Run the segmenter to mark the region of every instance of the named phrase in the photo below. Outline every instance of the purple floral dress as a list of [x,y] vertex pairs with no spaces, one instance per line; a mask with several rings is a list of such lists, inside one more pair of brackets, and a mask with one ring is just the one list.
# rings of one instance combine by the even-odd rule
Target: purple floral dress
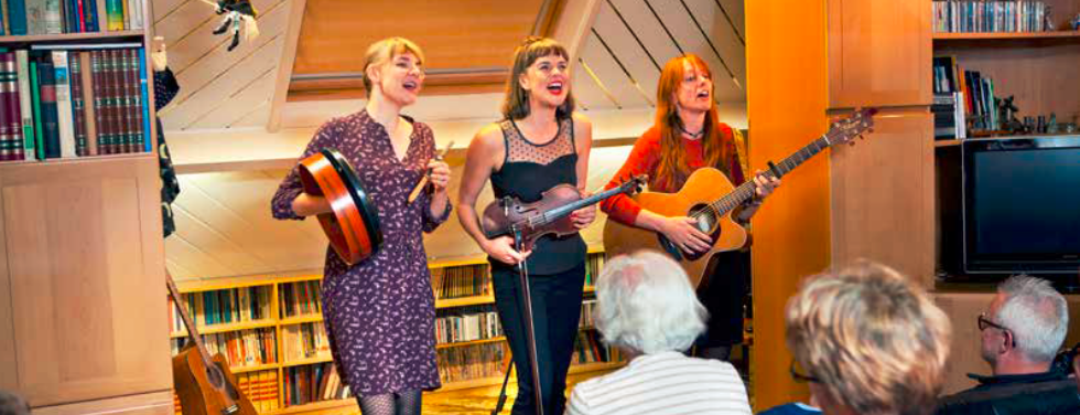
[[[324,148],[335,148],[351,163],[378,211],[384,242],[377,254],[354,266],[348,266],[328,246],[322,288],[322,299],[324,318],[334,360],[342,377],[354,393],[366,396],[413,390],[431,390],[439,387],[433,324],[435,316],[434,300],[421,232],[431,232],[449,216],[450,208],[439,218],[430,215],[431,198],[427,192],[410,205],[406,202],[408,195],[426,171],[427,162],[436,154],[432,129],[416,121],[404,161],[396,159],[389,136],[384,127],[373,120],[365,111],[332,120],[320,127],[301,158],[305,158]],[[303,191],[295,166],[272,198],[273,217],[280,219],[300,219],[291,208],[292,201]]]

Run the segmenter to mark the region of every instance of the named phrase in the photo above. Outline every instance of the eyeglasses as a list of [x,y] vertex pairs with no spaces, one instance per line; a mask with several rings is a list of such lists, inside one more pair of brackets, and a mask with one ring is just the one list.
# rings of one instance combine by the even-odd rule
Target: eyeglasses
[[979,331],[984,331],[990,327],[1001,330],[1009,335],[1011,339],[1012,346],[1016,348],[1016,341],[1015,336],[1011,330],[1004,326],[1000,324],[994,322],[987,318],[985,313],[981,313],[977,319]]
[[812,375],[803,373],[807,373],[795,359],[792,359],[790,367],[790,374],[793,379],[797,382],[804,383],[822,383],[821,379]]

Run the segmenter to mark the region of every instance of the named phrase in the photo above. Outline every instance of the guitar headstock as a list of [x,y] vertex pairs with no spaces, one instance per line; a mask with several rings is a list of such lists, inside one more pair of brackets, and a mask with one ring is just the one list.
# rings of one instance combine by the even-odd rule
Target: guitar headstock
[[831,146],[845,143],[855,144],[853,140],[857,137],[861,137],[865,133],[872,130],[874,123],[873,116],[878,112],[877,108],[862,108],[851,115],[832,123],[830,129],[826,134]]

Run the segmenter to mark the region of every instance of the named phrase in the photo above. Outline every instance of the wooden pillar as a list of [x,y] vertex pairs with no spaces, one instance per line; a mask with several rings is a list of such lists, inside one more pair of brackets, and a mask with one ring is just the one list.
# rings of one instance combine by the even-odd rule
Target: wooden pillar
[[[829,160],[826,154],[811,160],[785,177],[777,193],[771,196],[753,220],[754,345],[752,350],[753,392],[757,411],[788,402],[808,399],[807,387],[794,383],[788,372],[791,356],[785,345],[783,312],[787,299],[795,292],[800,277],[822,271],[830,263],[830,215]],[[827,131],[826,109],[828,104],[826,3],[798,1],[746,1],[748,115],[750,130],[750,160],[752,169],[765,169],[768,161],[779,161]]]

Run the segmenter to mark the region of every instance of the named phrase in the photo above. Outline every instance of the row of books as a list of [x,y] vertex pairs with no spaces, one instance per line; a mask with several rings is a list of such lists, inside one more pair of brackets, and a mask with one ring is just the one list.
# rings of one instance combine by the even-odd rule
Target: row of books
[[1047,22],[1047,14],[1049,9],[1045,3],[1038,1],[1015,0],[995,1],[959,1],[951,0],[947,1],[935,0],[933,4],[933,26],[935,32],[952,33],[1019,32],[1038,32],[1054,30]]
[[934,95],[934,101],[931,107],[931,111],[934,117],[935,139],[963,139],[967,138],[966,127],[966,118],[965,105],[955,105],[958,102],[964,103],[963,92],[953,92],[952,94],[944,95]]
[[270,370],[236,374],[238,387],[251,402],[257,411],[262,414],[266,414],[279,408],[278,373],[276,369]]
[[2,21],[0,35],[35,35],[136,30],[145,28],[143,0],[0,0],[0,17]]
[[435,321],[436,342],[441,344],[446,343],[463,342],[494,338],[504,334],[496,312],[489,307],[486,307],[488,311],[483,311],[472,309],[452,310],[448,311],[440,310]]
[[[231,368],[248,367],[277,363],[276,338],[273,327],[202,335],[203,342],[210,356],[221,353],[226,359]],[[189,346],[190,340],[187,336],[182,338],[173,339],[171,345],[173,356],[177,355],[180,351]]]
[[[257,286],[182,294],[183,300],[188,309],[189,314],[199,328],[219,324],[224,324],[266,320],[271,318],[271,286]],[[170,296],[170,317],[172,332],[184,332],[184,325],[181,317]]]
[[596,306],[596,299],[585,299],[582,303],[581,317],[579,321],[579,328],[590,328],[595,327],[594,311]]
[[[995,96],[995,86],[992,79],[983,75],[980,71],[966,70],[962,67],[954,56],[939,56],[934,58],[932,66],[934,75],[934,81],[933,90],[936,95],[950,96],[956,106],[957,116],[970,121],[970,130],[999,130],[1003,121],[998,115],[999,103]],[[934,105],[950,105],[950,98],[939,98]],[[958,131],[957,138],[963,138],[969,132],[963,131]]]
[[501,376],[503,368],[502,362],[508,353],[506,342],[495,342],[461,347],[437,349],[437,365],[442,383],[449,383],[491,377]]
[[571,362],[577,364],[581,364],[603,362],[611,362],[618,361],[619,357],[617,352],[611,347],[601,341],[601,337],[597,331],[591,330],[579,332],[575,344],[575,350]]
[[435,268],[431,270],[433,290],[437,299],[447,299],[487,295],[491,293],[491,279],[487,263],[467,266]]
[[352,396],[348,386],[341,379],[333,363],[317,364],[286,368],[283,381],[284,401],[286,407],[306,404],[319,401],[345,399]]
[[[278,376],[277,370],[269,370],[234,374],[237,380],[237,386],[250,401],[258,413],[267,414],[279,409]],[[184,413],[179,396],[174,392],[174,414],[183,415]],[[187,413],[197,413],[195,409],[190,409]]]
[[0,161],[40,160],[151,151],[150,123],[147,84],[144,49],[135,43],[106,45],[32,45],[29,50],[0,51]]
[[312,281],[303,281],[281,285],[280,292],[280,305],[282,316],[287,318],[291,317],[316,314],[321,313],[321,289],[319,280]]
[[329,359],[331,355],[328,338],[326,333],[325,325],[321,322],[283,326],[281,330],[282,338],[282,351],[286,362],[293,362],[306,359]]

